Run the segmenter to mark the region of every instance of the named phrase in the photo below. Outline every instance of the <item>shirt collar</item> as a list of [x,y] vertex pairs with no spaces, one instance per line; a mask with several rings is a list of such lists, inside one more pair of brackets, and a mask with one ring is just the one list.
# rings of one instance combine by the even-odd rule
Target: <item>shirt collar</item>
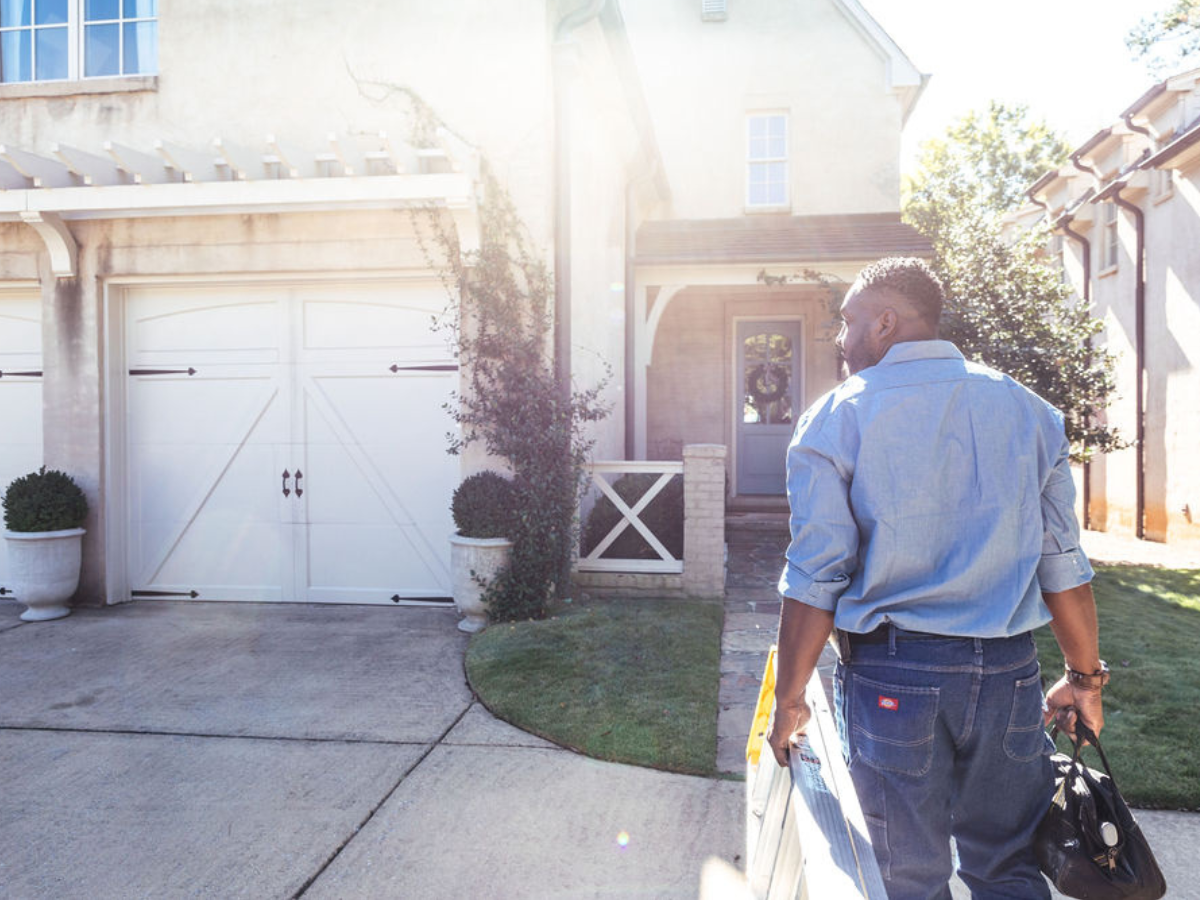
[[887,352],[877,365],[887,365],[911,361],[931,359],[952,359],[963,360],[964,356],[953,343],[943,340],[924,340],[922,341],[907,341],[894,344]]

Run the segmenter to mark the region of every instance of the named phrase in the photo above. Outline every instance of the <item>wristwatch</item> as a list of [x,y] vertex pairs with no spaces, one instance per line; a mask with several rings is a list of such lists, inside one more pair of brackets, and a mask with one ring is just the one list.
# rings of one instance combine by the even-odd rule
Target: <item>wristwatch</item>
[[1110,668],[1104,660],[1100,660],[1098,669],[1091,673],[1087,673],[1072,669],[1069,665],[1065,666],[1066,679],[1070,684],[1093,689],[1101,689],[1110,682]]

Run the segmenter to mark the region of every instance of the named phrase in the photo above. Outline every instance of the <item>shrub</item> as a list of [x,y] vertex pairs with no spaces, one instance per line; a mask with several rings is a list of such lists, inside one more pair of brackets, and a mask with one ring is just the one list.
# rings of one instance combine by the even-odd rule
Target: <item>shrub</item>
[[479,538],[491,538],[508,537],[511,533],[515,494],[512,481],[489,469],[467,477],[454,492],[452,500],[452,514],[457,531],[462,537]]
[[[681,559],[683,551],[684,503],[682,477],[677,475],[657,494],[638,516],[642,521],[676,559]],[[586,556],[602,541],[621,518],[621,514],[607,496],[601,496],[589,514],[583,530],[581,553]],[[600,558],[639,559],[659,559],[658,555],[632,526],[628,526],[602,554]],[[617,495],[630,506],[634,505],[661,475],[650,473],[629,473],[618,478],[612,486]]]
[[82,527],[88,512],[88,504],[82,491],[69,475],[57,470],[48,470],[43,465],[40,470],[15,479],[6,489],[3,500],[5,527],[12,532],[43,532],[64,530]]

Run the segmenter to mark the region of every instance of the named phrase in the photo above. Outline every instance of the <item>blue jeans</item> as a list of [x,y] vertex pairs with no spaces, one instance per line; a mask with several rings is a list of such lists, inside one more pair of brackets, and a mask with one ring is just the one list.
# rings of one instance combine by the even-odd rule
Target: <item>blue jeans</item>
[[1049,891],[1032,851],[1032,838],[1053,794],[1052,745],[1043,728],[1040,674],[1032,634],[1002,639],[896,639],[881,643],[856,643],[836,672],[835,699],[840,735],[889,898],[952,898],[947,882],[953,873],[950,838],[955,837],[961,877],[976,898],[1049,898]]

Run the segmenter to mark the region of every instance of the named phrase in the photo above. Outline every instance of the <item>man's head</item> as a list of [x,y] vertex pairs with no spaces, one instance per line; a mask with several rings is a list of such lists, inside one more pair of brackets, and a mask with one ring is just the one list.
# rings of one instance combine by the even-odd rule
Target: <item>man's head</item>
[[888,257],[865,267],[847,293],[841,308],[842,325],[836,340],[851,375],[877,364],[894,344],[907,341],[936,339],[938,335],[938,323],[944,298],[943,286],[925,262],[916,258]]

